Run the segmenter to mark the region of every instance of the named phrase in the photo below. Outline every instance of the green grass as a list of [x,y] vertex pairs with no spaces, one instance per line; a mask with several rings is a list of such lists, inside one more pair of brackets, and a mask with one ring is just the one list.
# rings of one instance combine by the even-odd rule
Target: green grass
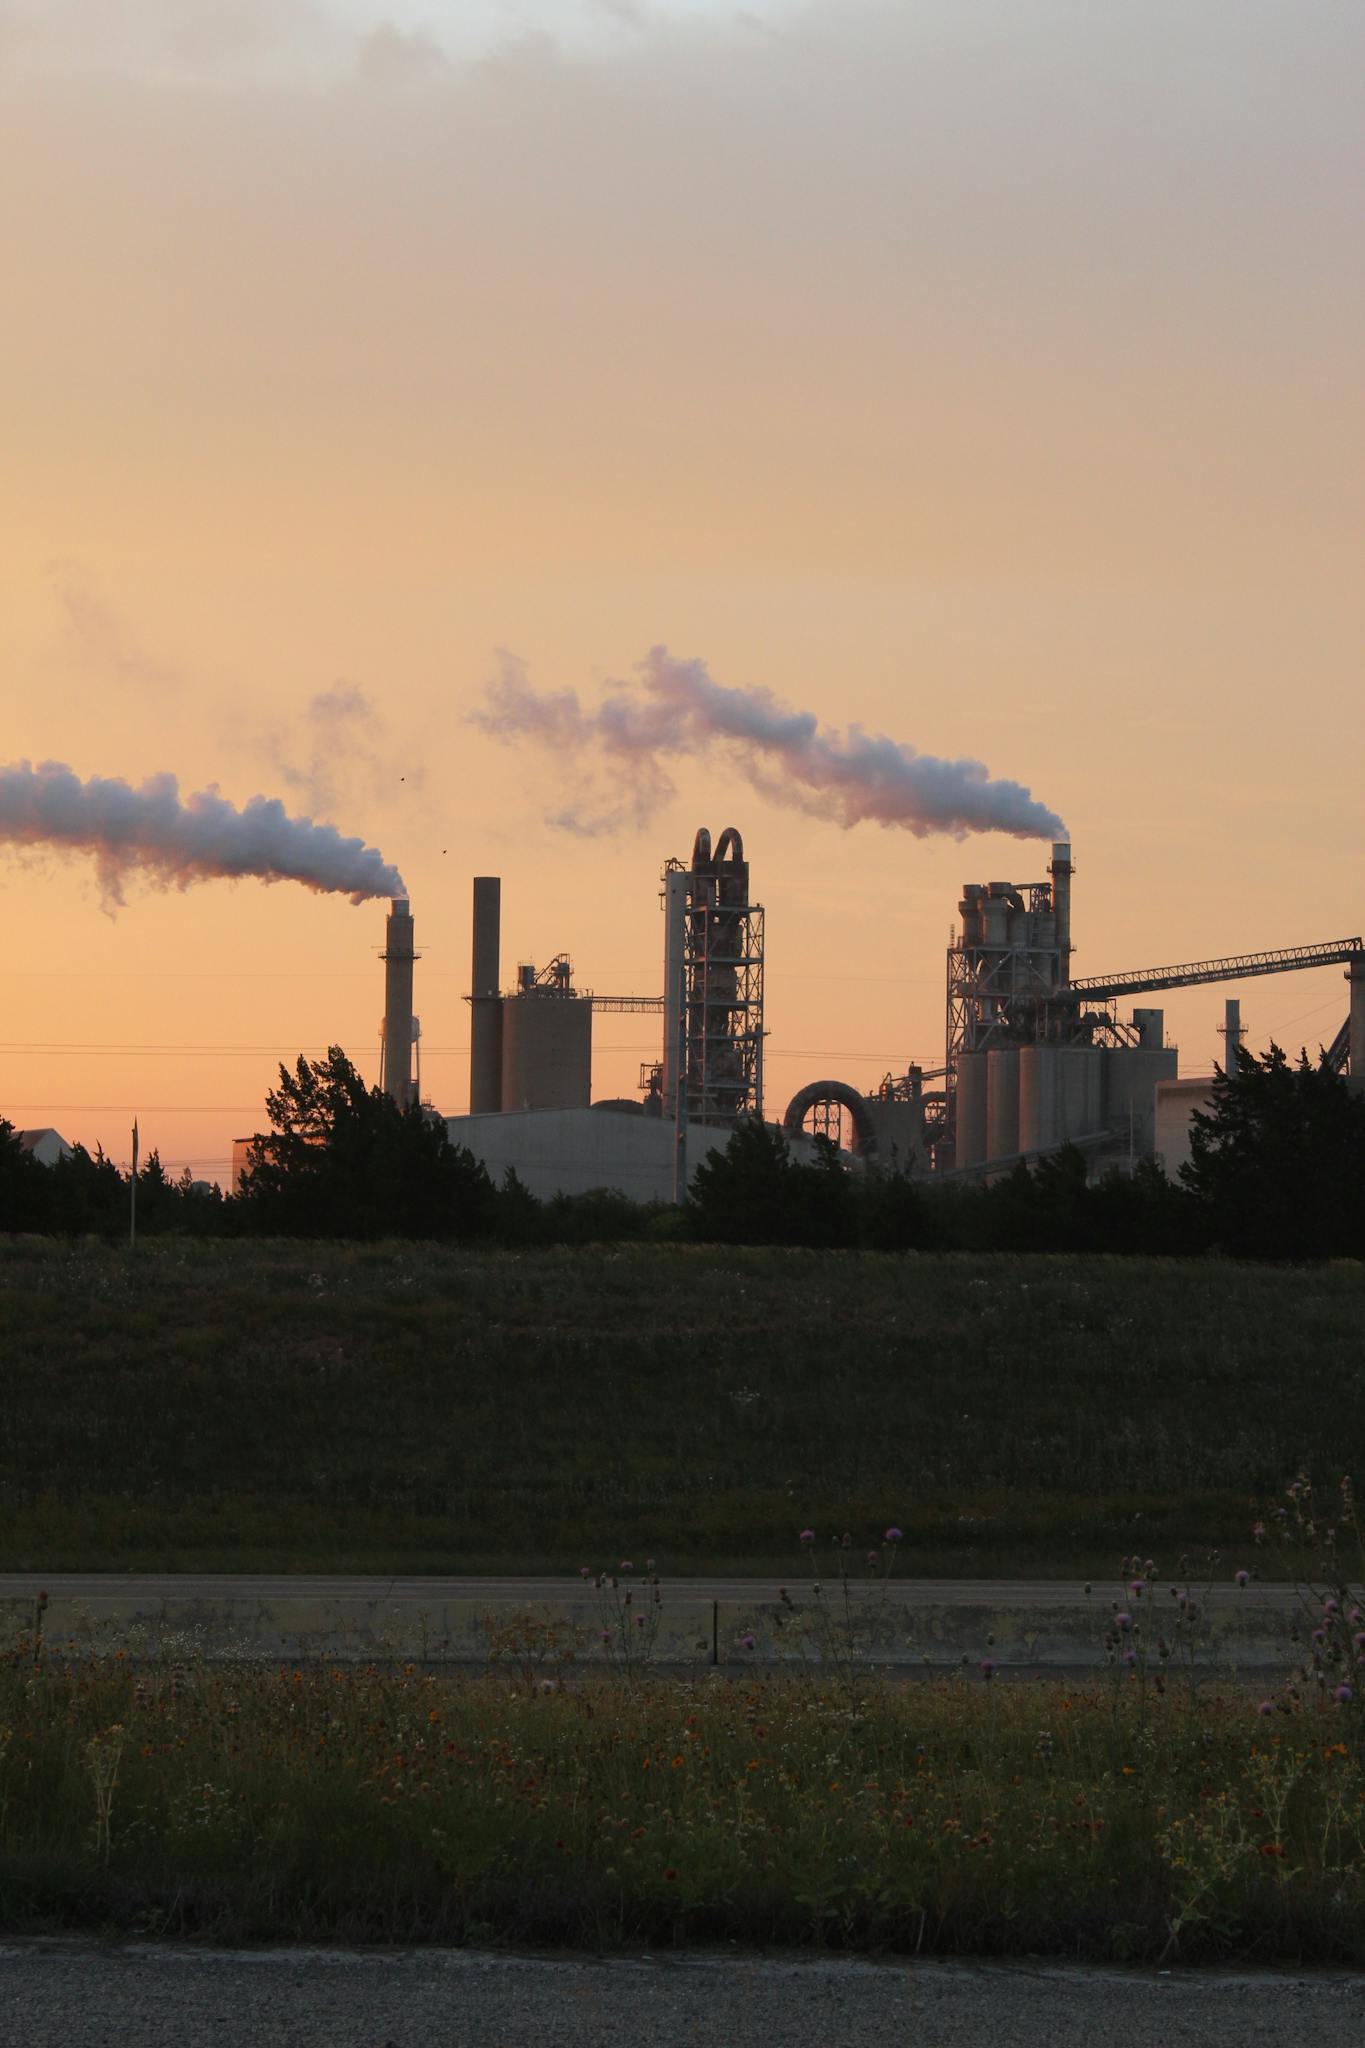
[[412,1671],[135,1669],[117,1659],[48,1667],[19,1652],[0,1661],[0,1921],[10,1933],[80,1928],[238,1942],[263,1939],[662,1946],[726,1940],[937,1954],[1051,1954],[1107,1960],[1365,1961],[1365,1788],[1358,1709],[1329,1706],[1261,1717],[1246,1697],[1163,1695],[1122,1679],[1090,1689],[958,1682],[895,1687],[750,1678],[691,1687],[662,1680],[514,1687],[495,1677],[435,1680]]
[[909,1575],[1112,1574],[1119,1553],[1138,1549],[1173,1571],[1182,1549],[1244,1550],[1256,1507],[1304,1464],[1333,1482],[1365,1444],[1365,1266],[1282,1269],[1217,1262],[742,1251],[665,1246],[505,1253],[455,1249],[155,1242],[137,1251],[19,1239],[0,1243],[0,1565],[34,1569],[567,1570],[649,1552],[668,1576],[699,1565],[789,1573],[801,1526],[868,1537],[893,1521],[907,1531],[900,1569]]

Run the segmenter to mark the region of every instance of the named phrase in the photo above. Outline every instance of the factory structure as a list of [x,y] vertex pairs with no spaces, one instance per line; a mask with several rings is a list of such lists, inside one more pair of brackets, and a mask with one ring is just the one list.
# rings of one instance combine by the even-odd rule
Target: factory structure
[[[1074,1145],[1097,1173],[1158,1157],[1172,1173],[1187,1154],[1190,1111],[1207,1103],[1213,1077],[1181,1077],[1160,1009],[1137,1001],[1167,990],[1342,964],[1349,987],[1348,1015],[1326,1052],[1332,1066],[1365,1086],[1365,945],[1360,937],[1080,979],[1072,978],[1071,844],[1058,841],[1041,878],[966,884],[946,957],[944,1065],[889,1074],[868,1093],[839,1080],[811,1079],[776,1117],[800,1157],[820,1135],[839,1143],[853,1170],[907,1169],[925,1177],[987,1178]],[[469,1113],[445,1118],[448,1133],[500,1178],[510,1168],[536,1196],[611,1187],[640,1200],[680,1200],[700,1159],[724,1146],[740,1119],[764,1116],[764,910],[754,899],[740,833],[729,827],[716,839],[699,830],[688,862],[671,858],[662,869],[662,984],[656,993],[601,995],[577,984],[570,954],[519,964],[509,987],[501,970],[501,880],[480,876],[473,883]],[[395,899],[386,925],[382,1084],[404,1106],[421,1101],[420,1028],[413,1009],[414,931],[409,902]],[[592,1040],[594,1011],[651,1013],[659,1018],[659,1056],[641,1066],[636,1096],[592,1100]],[[1241,1033],[1238,1003],[1226,1005],[1226,1067],[1234,1070]]]

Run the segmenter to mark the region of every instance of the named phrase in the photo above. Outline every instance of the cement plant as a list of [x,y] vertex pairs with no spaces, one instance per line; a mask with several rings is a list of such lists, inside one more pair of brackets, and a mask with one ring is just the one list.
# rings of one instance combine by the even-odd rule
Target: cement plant
[[[729,827],[716,838],[699,829],[688,860],[668,858],[661,873],[663,941],[659,990],[605,995],[577,985],[569,953],[518,966],[510,986],[501,966],[501,879],[473,879],[469,1113],[444,1117],[449,1136],[499,1177],[510,1168],[537,1197],[610,1187],[641,1201],[681,1201],[693,1170],[746,1117],[779,1122],[798,1156],[819,1136],[838,1144],[855,1172],[890,1166],[932,1181],[986,1179],[1071,1146],[1083,1153],[1093,1176],[1155,1158],[1172,1174],[1187,1156],[1190,1113],[1208,1103],[1211,1077],[1180,1075],[1177,1051],[1166,1044],[1162,1009],[1133,1001],[1172,989],[1232,982],[1338,964],[1346,968],[1348,1011],[1325,1053],[1334,1072],[1365,1077],[1365,942],[1357,935],[1269,951],[1072,978],[1072,845],[1057,840],[1041,877],[965,883],[946,956],[944,1064],[889,1073],[867,1094],[841,1080],[813,1076],[776,1114],[764,1090],[764,918],[739,830]],[[395,897],[387,917],[380,1084],[403,1106],[421,1100],[420,1028],[414,1008],[415,932],[410,901]],[[592,1100],[593,1013],[599,1011],[656,1014],[660,1028],[658,1058],[641,1065],[637,1096]],[[1238,1000],[1225,1003],[1226,1068],[1235,1072],[1241,1035]],[[238,1140],[236,1164],[244,1166],[249,1140]]]

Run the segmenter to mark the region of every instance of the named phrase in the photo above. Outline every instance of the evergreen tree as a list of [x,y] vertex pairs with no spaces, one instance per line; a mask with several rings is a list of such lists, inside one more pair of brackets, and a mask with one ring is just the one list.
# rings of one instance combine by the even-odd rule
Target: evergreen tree
[[0,1118],[0,1232],[33,1232],[47,1230],[50,1222],[49,1188],[46,1168],[23,1146],[14,1125]]
[[279,1086],[268,1093],[266,1107],[272,1131],[257,1141],[239,1198],[250,1228],[285,1235],[369,1239],[384,1236],[447,1238],[478,1234],[492,1227],[496,1197],[486,1170],[466,1149],[450,1145],[445,1125],[415,1105],[402,1111],[386,1092],[366,1085],[340,1047],[332,1046],[322,1060],[299,1059],[293,1072],[281,1064]]
[[1365,1098],[1321,1057],[1315,1066],[1303,1052],[1296,1066],[1274,1044],[1264,1057],[1241,1051],[1235,1076],[1217,1070],[1210,1109],[1191,1116],[1191,1159],[1181,1170],[1182,1179],[1205,1212],[1213,1239],[1221,1249],[1238,1256],[1295,1259],[1365,1255]]

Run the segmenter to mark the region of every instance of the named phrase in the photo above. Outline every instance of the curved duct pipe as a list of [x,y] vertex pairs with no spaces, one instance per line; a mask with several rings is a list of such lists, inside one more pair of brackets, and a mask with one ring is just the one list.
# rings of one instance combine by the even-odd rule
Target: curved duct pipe
[[876,1151],[876,1133],[863,1096],[848,1084],[835,1080],[822,1080],[807,1084],[792,1098],[783,1116],[782,1129],[789,1135],[800,1134],[809,1111],[820,1103],[834,1103],[849,1110],[855,1136],[854,1151],[858,1157],[865,1158]]

